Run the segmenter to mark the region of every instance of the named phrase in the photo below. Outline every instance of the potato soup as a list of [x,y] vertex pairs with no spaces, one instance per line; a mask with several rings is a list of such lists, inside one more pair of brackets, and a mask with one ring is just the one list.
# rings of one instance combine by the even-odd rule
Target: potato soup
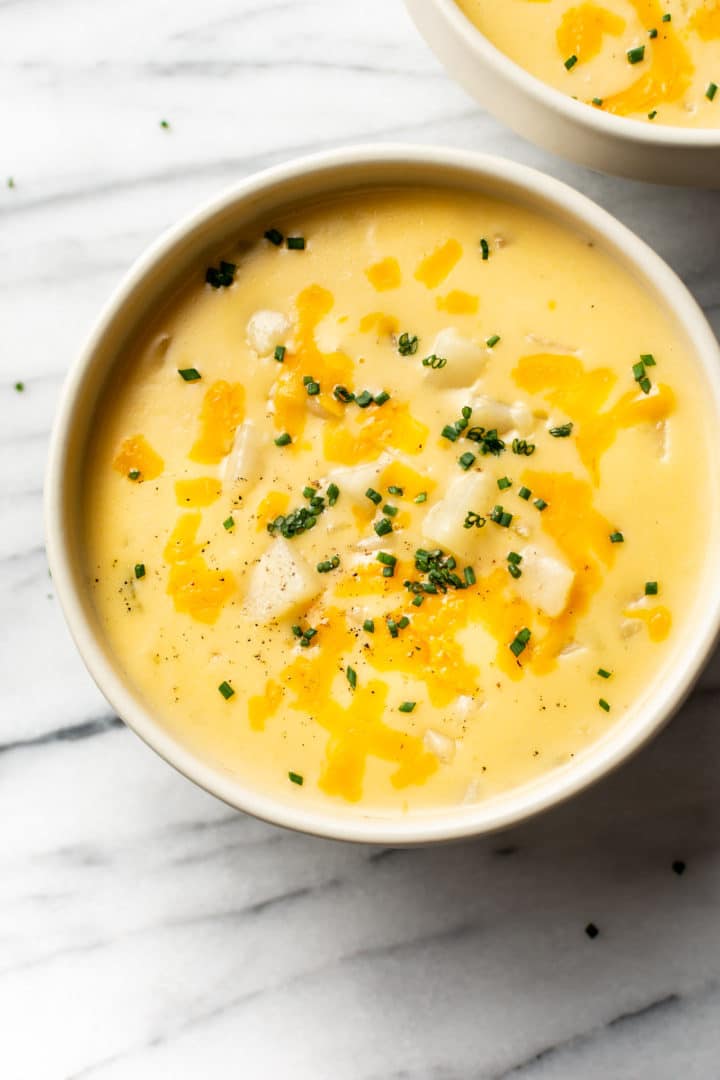
[[266,221],[198,269],[122,357],[98,413],[84,480],[87,571],[102,628],[125,673],[165,728],[203,761],[281,799],[380,813],[429,811],[487,799],[564,764],[617,724],[657,677],[683,627],[706,553],[703,520],[710,514],[710,427],[699,373],[662,309],[627,271],[585,237],[533,211],[466,191],[406,189],[337,196]]
[[581,0],[456,0],[460,8],[493,44],[519,65],[548,84],[596,108],[614,114],[662,124],[709,128],[720,126],[720,0]]

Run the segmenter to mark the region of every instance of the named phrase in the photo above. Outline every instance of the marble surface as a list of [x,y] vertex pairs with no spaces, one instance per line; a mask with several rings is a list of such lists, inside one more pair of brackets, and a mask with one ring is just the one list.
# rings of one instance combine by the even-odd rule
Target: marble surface
[[[0,444],[0,977],[0,1074],[4,1080],[154,1080],[219,1077],[355,1080],[601,1080],[703,1080],[720,1075],[717,1016],[720,1005],[720,663],[716,655],[689,704],[656,742],[615,776],[574,802],[502,837],[425,851],[376,850],[297,837],[233,813],[170,770],[113,716],[74,651],[55,599],[43,552],[41,488],[48,433],[62,379],[102,301],[135,257],[160,230],[223,186],[265,165],[344,141],[428,140],[510,155],[566,179],[608,207],[656,247],[682,275],[720,329],[720,194],[654,188],[594,175],[547,156],[502,129],[446,78],[411,26],[399,0],[205,0],[106,0],[0,0]],[[601,930],[593,941],[583,931],[590,920]],[[676,858],[688,864],[682,877],[670,868]]]

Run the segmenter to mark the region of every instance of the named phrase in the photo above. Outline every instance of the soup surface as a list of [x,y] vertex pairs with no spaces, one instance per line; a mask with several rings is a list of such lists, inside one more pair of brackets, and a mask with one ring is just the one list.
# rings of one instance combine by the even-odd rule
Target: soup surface
[[205,760],[287,800],[380,812],[424,811],[481,800],[560,766],[607,731],[649,689],[682,631],[704,551],[709,434],[699,376],[664,313],[627,272],[584,237],[527,209],[461,191],[409,189],[353,194],[290,211],[197,271],[121,360],[98,416],[84,487],[88,575],[104,632],[130,678],[169,731]]
[[720,0],[521,0],[456,0],[460,8],[499,49],[532,74],[565,93],[606,112],[662,124],[710,128],[720,126]]

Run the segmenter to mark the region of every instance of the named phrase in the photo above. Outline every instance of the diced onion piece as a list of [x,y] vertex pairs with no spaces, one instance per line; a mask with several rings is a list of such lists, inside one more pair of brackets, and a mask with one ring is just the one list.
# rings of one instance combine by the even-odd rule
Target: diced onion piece
[[467,530],[464,525],[468,511],[472,511],[484,517],[494,502],[493,480],[488,473],[472,471],[460,474],[451,482],[444,498],[430,508],[422,524],[423,536],[442,549],[468,559],[475,553],[484,529],[471,528]]
[[246,336],[248,344],[260,357],[269,356],[278,345],[284,344],[292,324],[288,317],[280,312],[269,310],[259,310],[252,315],[247,323]]
[[433,729],[427,729],[424,734],[423,739],[423,743],[426,750],[436,756],[442,763],[447,764],[451,763],[454,758],[456,750],[456,741]]
[[514,586],[521,597],[551,618],[557,617],[565,610],[575,575],[569,567],[557,559],[542,552],[536,547],[528,546],[521,551],[522,559],[520,566],[522,573],[520,577],[514,580]]
[[251,574],[245,604],[246,614],[262,622],[269,622],[290,614],[302,606],[306,606],[322,589],[322,580],[302,557],[282,537],[276,537],[255,566]]
[[484,347],[471,339],[463,336],[452,327],[441,330],[437,335],[429,352],[448,361],[446,365],[436,369],[424,367],[426,377],[431,378],[433,386],[444,389],[471,386],[481,374],[487,362],[488,354]]
[[238,426],[231,451],[224,460],[221,468],[224,482],[232,485],[241,484],[245,486],[252,486],[257,482],[260,476],[262,456],[261,454],[262,438],[256,425],[251,420],[247,420]]

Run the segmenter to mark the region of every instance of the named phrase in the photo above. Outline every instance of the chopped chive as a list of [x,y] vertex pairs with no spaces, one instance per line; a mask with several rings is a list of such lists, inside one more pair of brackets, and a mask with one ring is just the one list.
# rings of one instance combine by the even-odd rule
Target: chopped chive
[[629,63],[633,65],[643,61],[645,54],[645,46],[641,45],[633,48],[627,51],[627,58]]
[[139,469],[135,468],[128,471],[128,478],[133,481],[136,481],[140,479],[141,473]]
[[134,570],[135,578],[139,580],[145,577],[146,573],[146,569],[144,564],[140,563],[134,565]]
[[437,356],[436,354],[432,354],[422,359],[422,366],[431,368],[433,370],[439,370],[445,367],[448,362],[446,358]]
[[178,369],[178,373],[184,381],[189,382],[196,381],[201,379],[201,375],[196,368],[192,367],[193,368],[182,369]]
[[355,397],[355,402],[361,409],[367,408],[373,401],[373,395],[367,390],[365,390]]
[[223,681],[218,687],[219,691],[225,700],[229,700],[234,695],[235,691],[227,681]]
[[397,623],[398,628],[405,629],[409,625],[410,621],[407,616],[402,616]]
[[272,228],[265,231],[264,236],[271,243],[276,246],[281,246],[284,239],[283,235],[279,230]]
[[344,386],[338,385],[333,389],[333,396],[339,401],[346,404],[355,400],[355,395]]
[[421,492],[413,499],[414,503],[419,504],[424,503],[427,499],[427,492]]
[[596,925],[592,922],[587,924],[585,928],[585,932],[588,937],[592,940],[598,936],[600,932]]
[[478,528],[484,527],[486,523],[486,518],[474,511],[467,511],[463,526],[465,529]]
[[306,246],[305,237],[300,236],[287,237],[286,245],[289,250],[304,250]]
[[531,637],[531,631],[527,628],[523,628],[518,633],[509,646],[510,649],[516,657],[519,657],[525,649]]
[[376,405],[381,406],[387,402],[390,398],[390,393],[383,391],[375,395],[373,400]]
[[317,493],[317,489],[313,487],[308,485],[303,490],[303,497],[310,500],[315,497]]
[[404,713],[412,713],[416,706],[416,702],[412,701],[405,701],[399,705],[398,711]]
[[640,362],[633,364],[632,369],[634,379],[639,382],[643,378],[645,377],[645,366],[643,362]]
[[500,490],[504,490],[512,486],[512,481],[506,476],[497,480],[497,485]]
[[534,505],[538,510],[542,512],[548,505],[546,501],[541,498],[536,499],[538,500],[534,500]]
[[535,444],[527,442],[527,440],[516,438],[514,438],[512,444],[512,452],[518,455],[531,456],[535,451]]
[[395,567],[397,561],[397,557],[388,552],[380,551],[376,557],[377,561],[388,567]]
[[624,537],[623,533],[619,531],[614,531],[609,537],[611,543],[624,543]]
[[598,97],[594,97],[592,100],[592,104],[596,106],[597,107],[601,107],[603,103],[603,99]]
[[576,65],[578,61],[578,57],[573,54],[564,61],[564,67],[569,71]]
[[276,446],[281,447],[285,446],[290,444],[292,440],[291,434],[285,432],[275,438],[274,442]]
[[710,82],[705,92],[705,96],[709,101],[713,101],[715,97],[718,90],[718,85],[714,82]]
[[207,268],[205,276],[206,283],[210,284],[215,289],[232,286],[236,269],[236,264],[221,260],[218,268],[212,266]]
[[489,258],[490,252],[489,244],[485,238],[481,238],[480,242],[480,246],[482,254],[482,260],[486,262]]
[[390,566],[384,566],[382,569],[382,576],[388,578],[392,578],[394,575],[394,568]]
[[382,494],[371,487],[366,490],[365,495],[370,500],[377,505],[382,501]]
[[476,456],[472,452],[467,451],[458,458],[458,463],[463,470],[466,471],[473,465],[476,460]]
[[24,392],[25,388],[25,384],[19,381],[14,384],[14,388],[16,392],[20,393]]
[[283,363],[286,351],[286,347],[282,345],[276,345],[274,352],[274,359],[278,362]]
[[458,441],[459,433],[455,425],[445,425],[441,432],[441,436],[452,442]]
[[418,607],[422,605],[424,601],[424,597],[421,595],[416,595],[412,601],[412,605]]
[[573,422],[569,422],[556,427],[552,427],[548,429],[550,435],[556,438],[564,438],[569,437],[573,429]]
[[355,669],[350,666],[347,666],[346,671],[346,677],[351,689],[355,689],[357,685],[357,675]]
[[514,551],[510,551],[507,556],[508,562],[515,564],[519,564],[522,560],[522,556],[518,553]]
[[673,19],[671,13],[664,13],[662,17],[662,21],[665,22],[669,22]]
[[403,496],[404,492],[404,488],[394,485],[390,485],[388,488],[388,493],[392,495],[399,496]]
[[321,388],[319,383],[311,377],[305,376],[303,380],[306,392],[310,396],[317,396],[320,392]]
[[473,586],[476,582],[476,577],[474,569],[470,566],[466,566],[463,572],[465,580],[467,586]]
[[499,335],[495,334],[489,337],[486,341],[487,347],[492,349],[497,343],[501,340]]
[[391,637],[396,638],[399,636],[399,633],[396,622],[391,618],[389,616],[386,620],[386,624]]
[[517,564],[509,563],[507,568],[510,575],[513,579],[518,579],[522,576],[522,572],[521,568]]
[[382,536],[392,532],[393,528],[392,523],[389,518],[383,517],[374,524],[374,530],[378,536]]
[[398,339],[397,346],[399,354],[404,356],[413,355],[417,352],[419,341],[418,337],[416,335],[410,336],[407,332],[403,332]]
[[299,786],[303,786],[304,782],[304,778],[302,775],[292,771],[288,772],[288,777],[291,782]]
[[528,501],[532,493],[530,488],[523,486],[518,490],[518,496],[524,500]]
[[651,28],[648,32],[648,34],[649,38],[654,39],[658,37],[658,32],[657,28]]
[[292,625],[291,628],[292,633],[297,637],[302,637],[303,633],[301,627],[298,625]]
[[648,119],[652,120],[656,118],[657,114],[657,110],[652,110],[652,111],[648,113]]
[[338,487],[335,483],[331,483],[327,489],[327,500],[330,507],[334,506],[337,502],[340,492]]
[[644,378],[639,381],[639,385],[641,389],[646,395],[650,393],[651,387],[651,383],[648,378]]
[[337,554],[330,559],[322,561],[317,564],[316,569],[318,573],[327,573],[339,567],[340,563],[340,558]]
[[658,594],[658,581],[649,581],[645,583],[645,595],[649,596],[653,596]]
[[222,522],[224,529],[228,531],[233,529],[235,524],[234,518],[231,515]]
[[600,667],[597,671],[598,676],[604,679],[609,679],[612,673]]
[[368,633],[374,633],[375,627],[374,620],[370,619],[366,619],[363,624],[363,629]]
[[653,354],[641,354],[640,359],[643,363],[645,367],[656,366],[656,361]]
[[598,700],[598,704],[604,711],[609,712],[611,707],[609,703],[605,699],[601,698]]

